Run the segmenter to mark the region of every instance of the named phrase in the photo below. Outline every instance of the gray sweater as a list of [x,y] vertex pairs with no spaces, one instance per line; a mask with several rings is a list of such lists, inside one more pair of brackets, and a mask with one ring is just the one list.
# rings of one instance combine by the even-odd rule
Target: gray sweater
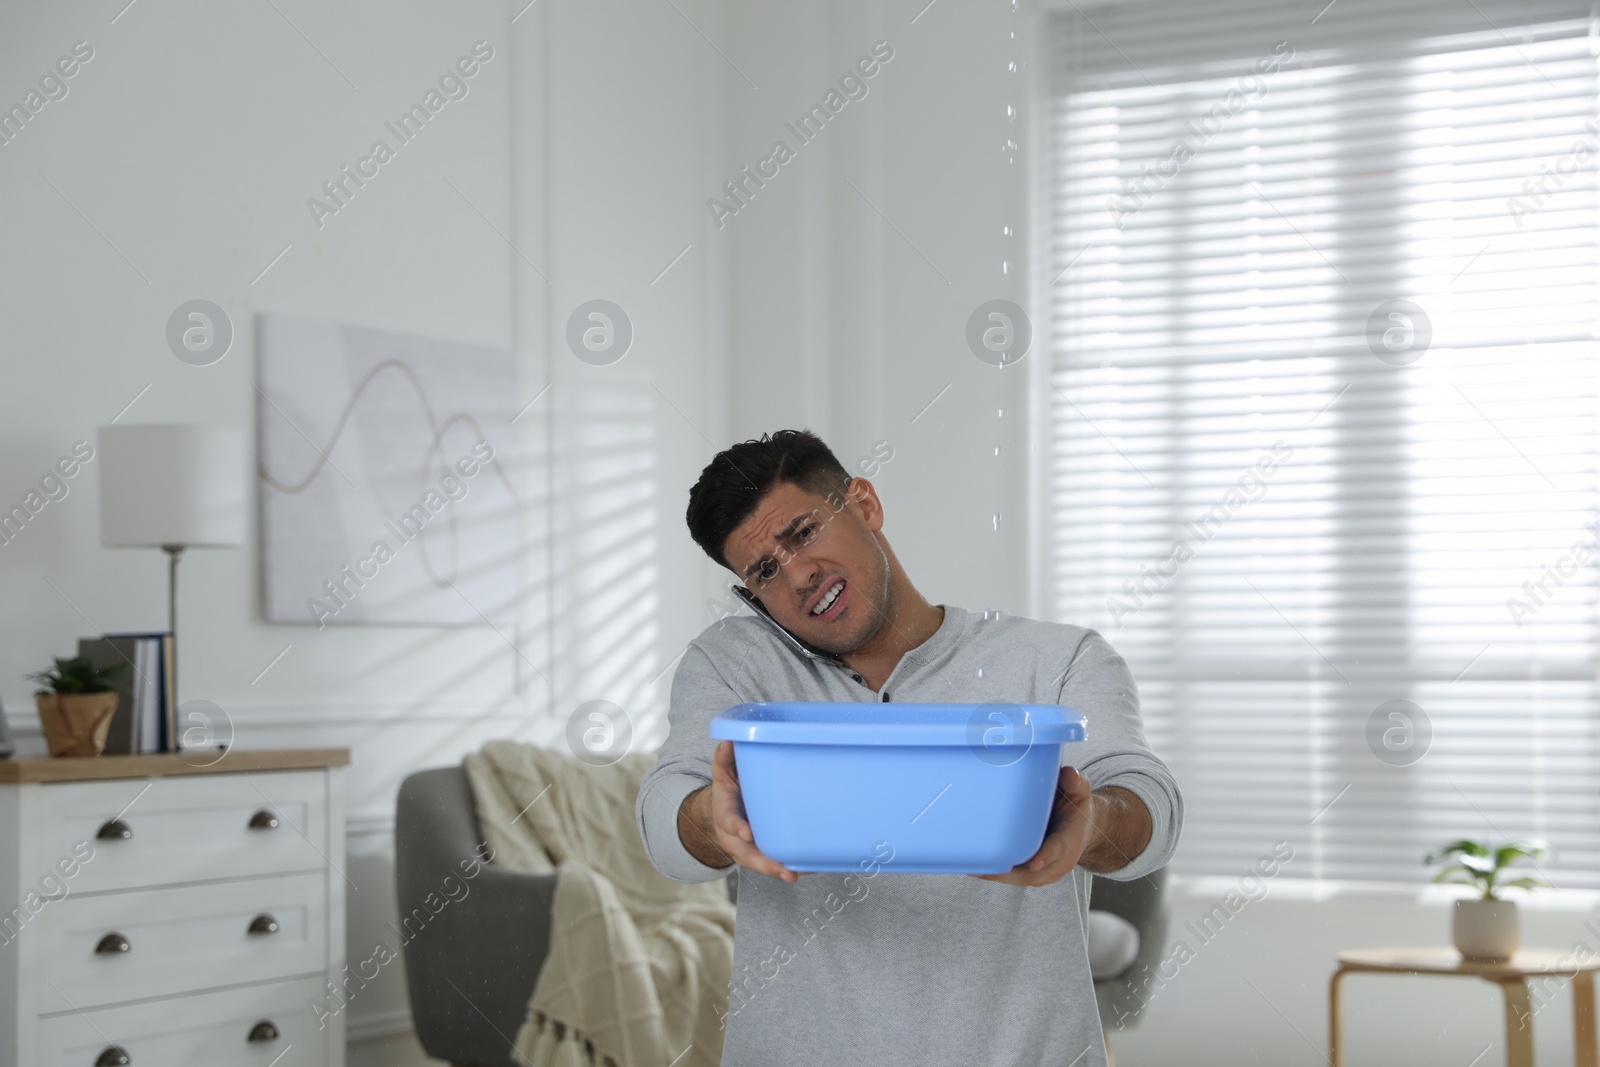
[[733,981],[722,1063],[734,1067],[879,1064],[1104,1067],[1105,1057],[1085,942],[1091,873],[1080,868],[1051,887],[1015,887],[964,875],[891,874],[892,864],[857,874],[810,873],[791,884],[738,867],[715,869],[689,855],[677,833],[677,813],[687,794],[709,783],[714,747],[708,724],[719,711],[746,701],[1052,702],[1076,708],[1087,717],[1087,741],[1063,746],[1063,762],[1079,767],[1096,789],[1115,784],[1138,794],[1150,811],[1154,833],[1145,851],[1108,877],[1127,881],[1168,863],[1181,832],[1183,805],[1176,781],[1142,736],[1136,688],[1126,663],[1098,633],[1083,628],[945,606],[943,623],[927,641],[905,654],[877,694],[841,662],[811,652],[765,615],[725,617],[689,643],[671,688],[668,737],[641,788],[635,814],[647,853],[660,872],[679,882],[705,882],[739,871]]

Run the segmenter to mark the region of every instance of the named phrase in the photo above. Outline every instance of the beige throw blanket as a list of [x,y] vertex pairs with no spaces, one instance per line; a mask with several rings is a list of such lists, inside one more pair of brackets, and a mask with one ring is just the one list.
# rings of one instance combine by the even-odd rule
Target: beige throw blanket
[[536,1067],[716,1067],[720,1060],[731,977],[734,913],[724,881],[682,885],[659,874],[648,861],[635,824],[634,808],[640,782],[656,758],[653,754],[631,753],[609,767],[588,767],[565,753],[512,741],[496,741],[464,759],[482,828],[497,864],[520,871],[560,874],[554,896],[550,952],[530,1001],[528,1017],[515,1039],[520,1061]]

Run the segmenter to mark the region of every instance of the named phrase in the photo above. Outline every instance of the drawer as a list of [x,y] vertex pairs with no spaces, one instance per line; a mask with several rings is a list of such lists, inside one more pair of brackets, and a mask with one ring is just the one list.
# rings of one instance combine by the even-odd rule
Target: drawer
[[322,770],[42,784],[24,786],[21,814],[33,852],[26,869],[51,870],[64,858],[87,855],[83,842],[94,850],[67,881],[73,895],[194,881],[243,878],[324,868],[328,851],[328,777]]
[[37,1010],[45,1014],[287,977],[326,973],[329,955],[326,875],[319,872],[236,883],[210,883],[67,899],[45,909],[38,918],[41,951],[36,980]]
[[341,1062],[335,1050],[343,1038],[342,1020],[325,1020],[327,1027],[319,1029],[317,1017],[307,1005],[318,997],[321,984],[313,978],[52,1017],[39,1023],[38,1067],[93,1067],[111,1045],[121,1049],[134,1067],[282,1067],[324,1067]]

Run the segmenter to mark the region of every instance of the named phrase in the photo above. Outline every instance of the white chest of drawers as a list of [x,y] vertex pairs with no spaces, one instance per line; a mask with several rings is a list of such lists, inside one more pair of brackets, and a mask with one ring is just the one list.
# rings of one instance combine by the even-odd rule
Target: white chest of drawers
[[343,772],[348,750],[231,751],[211,766],[177,755],[0,761],[0,1067],[343,1067],[345,1022],[328,995],[344,968]]

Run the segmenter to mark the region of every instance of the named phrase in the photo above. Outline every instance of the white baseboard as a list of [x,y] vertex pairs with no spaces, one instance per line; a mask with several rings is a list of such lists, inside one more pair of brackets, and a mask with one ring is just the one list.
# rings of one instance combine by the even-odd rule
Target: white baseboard
[[380,1038],[412,1029],[412,1019],[408,1008],[397,1008],[363,1017],[359,1017],[353,1012],[346,1024],[346,1044]]
[[393,835],[395,824],[394,814],[391,812],[386,814],[374,813],[348,814],[346,821],[346,837]]

